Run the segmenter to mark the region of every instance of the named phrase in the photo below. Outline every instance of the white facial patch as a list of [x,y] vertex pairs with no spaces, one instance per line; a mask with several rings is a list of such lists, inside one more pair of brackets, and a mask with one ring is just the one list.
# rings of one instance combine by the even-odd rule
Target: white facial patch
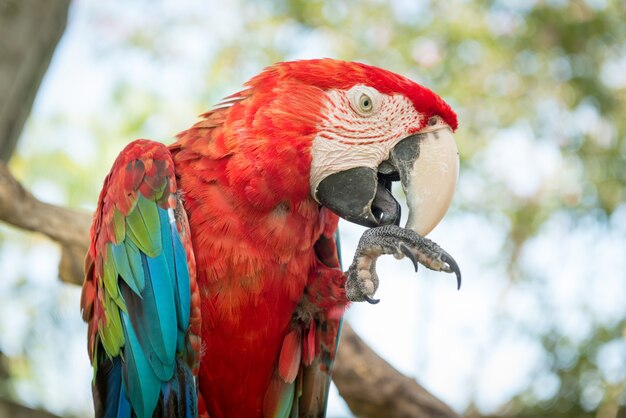
[[312,159],[310,177],[311,193],[314,198],[320,182],[331,174],[357,167],[367,167],[376,170],[381,162],[389,158],[389,153],[394,146],[408,135],[411,128],[420,128],[420,116],[414,108],[410,100],[401,95],[385,95],[368,86],[357,85],[349,90],[331,90],[327,92],[328,98],[327,106],[318,130],[318,135],[314,138],[311,150]]

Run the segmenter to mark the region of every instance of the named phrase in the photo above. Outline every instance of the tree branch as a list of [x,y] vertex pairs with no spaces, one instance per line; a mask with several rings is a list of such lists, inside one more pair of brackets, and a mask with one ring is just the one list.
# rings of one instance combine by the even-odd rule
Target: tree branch
[[344,322],[337,358],[333,372],[333,379],[338,388],[341,395],[353,412],[360,417],[368,418],[391,417],[416,418],[460,418],[453,410],[421,386],[414,380],[402,374],[380,357]]
[[0,0],[0,72],[0,143],[0,161],[8,162],[16,145],[24,124],[29,114],[37,91],[50,62],[57,43],[65,29],[70,0]]
[[0,418],[26,418],[30,417],[35,418],[59,418],[55,415],[38,409],[33,409],[19,404],[7,399],[14,392],[11,387],[10,383],[10,374],[9,367],[10,359],[0,351]]
[[83,278],[83,259],[89,244],[88,233],[91,222],[91,215],[83,211],[60,207],[39,201],[15,179],[4,164],[0,161],[0,220],[19,228],[44,234],[61,245],[63,250],[60,269],[60,276],[63,281],[75,284],[82,284]]
[[[381,358],[360,339],[348,324],[344,323],[338,355],[333,374],[333,378],[342,396],[357,415],[368,418],[381,417],[424,418],[428,417],[455,418],[459,417],[446,405],[427,391],[414,380],[403,375]],[[59,275],[64,282],[81,285],[83,277],[82,268],[84,255],[88,247],[88,231],[92,216],[88,213],[44,203],[38,200],[15,179],[4,165],[0,161],[0,220],[22,229],[42,233],[61,244],[64,250]]]

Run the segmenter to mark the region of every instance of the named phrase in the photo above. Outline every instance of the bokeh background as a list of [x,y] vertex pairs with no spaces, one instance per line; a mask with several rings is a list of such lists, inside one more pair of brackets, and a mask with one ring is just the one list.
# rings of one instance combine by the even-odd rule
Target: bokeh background
[[[423,0],[273,0],[105,1],[73,0],[68,25],[40,89],[29,120],[8,167],[40,200],[93,211],[103,179],[117,154],[132,139],[142,137],[168,142],[199,115],[270,63],[283,60],[323,57],[362,61],[406,75],[440,93],[459,114],[460,127],[456,135],[461,157],[461,175],[452,208],[431,237],[456,258],[465,274],[462,290],[457,292],[452,277],[422,269],[415,275],[409,262],[385,258],[380,264],[382,302],[376,306],[355,305],[346,315],[353,326],[376,351],[405,374],[410,375],[459,412],[473,416],[616,417],[626,404],[626,3],[622,0],[450,0],[443,2]],[[79,318],[79,288],[58,281],[59,247],[43,237],[0,224],[0,396],[66,416],[91,417],[90,368],[85,347],[86,327]],[[350,260],[363,229],[341,222],[343,260]],[[328,416],[352,416],[335,391]]]

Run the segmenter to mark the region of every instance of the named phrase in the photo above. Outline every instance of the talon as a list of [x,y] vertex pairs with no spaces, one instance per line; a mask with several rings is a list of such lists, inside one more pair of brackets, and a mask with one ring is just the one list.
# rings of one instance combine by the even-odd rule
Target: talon
[[453,272],[455,273],[457,280],[457,289],[460,289],[461,285],[461,273],[458,265],[456,262],[447,252],[443,251],[441,258],[449,267],[448,269],[444,270],[445,271],[450,273]]
[[379,303],[380,301],[380,299],[378,299],[372,298],[366,295],[363,295],[363,298],[369,303],[374,305]]
[[403,254],[412,261],[413,264],[416,272],[418,271],[418,262],[414,254],[408,246],[402,242],[401,242],[399,246],[400,249]]

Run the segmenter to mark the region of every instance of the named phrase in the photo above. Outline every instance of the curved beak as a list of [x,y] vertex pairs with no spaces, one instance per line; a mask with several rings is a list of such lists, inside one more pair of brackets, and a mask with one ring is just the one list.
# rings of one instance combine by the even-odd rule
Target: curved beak
[[459,168],[459,159],[458,150],[450,128],[445,127],[433,131],[417,134],[403,140],[392,149],[390,159],[392,164],[398,169],[402,186],[406,195],[409,212],[406,228],[413,230],[422,236],[426,236],[441,220],[450,206],[458,178]]
[[413,230],[422,236],[426,235],[440,222],[450,205],[458,177],[459,165],[458,151],[449,127],[444,127],[428,132],[423,132],[407,137],[394,146],[390,153],[389,159],[382,162],[376,170],[365,167],[356,167],[329,175],[319,183],[315,196],[318,201],[344,219],[364,226],[373,227],[392,224],[398,225],[400,220],[400,206],[391,193],[391,183],[400,179],[407,198],[409,213],[406,227]]

